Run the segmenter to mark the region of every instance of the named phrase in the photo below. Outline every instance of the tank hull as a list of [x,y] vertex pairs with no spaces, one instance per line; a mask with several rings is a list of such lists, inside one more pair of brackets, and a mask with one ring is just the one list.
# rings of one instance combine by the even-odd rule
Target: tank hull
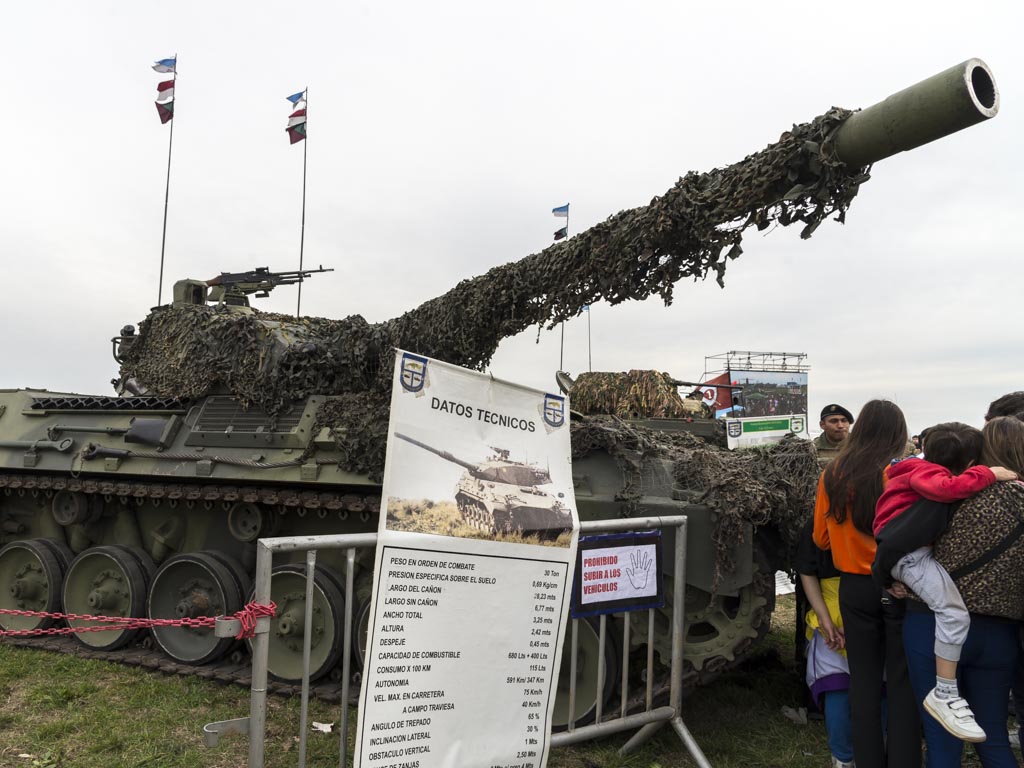
[[[316,410],[326,398],[309,398],[273,419],[221,395],[189,401],[148,398],[104,398],[34,390],[0,390],[0,582],[0,607],[26,610],[62,608],[80,614],[173,616],[229,614],[228,606],[249,600],[257,537],[371,532],[378,529],[381,486],[337,467],[336,441],[313,431]],[[565,506],[537,488],[491,487],[467,476],[455,491],[465,519],[483,529],[555,537],[572,523]],[[144,658],[132,649],[144,639],[149,657],[162,658],[177,671],[206,675],[245,660],[245,649],[183,628],[151,636],[91,632],[77,650],[108,658]],[[672,497],[671,488],[658,490],[637,509],[615,501],[623,480],[612,458],[601,453],[575,463],[574,477],[582,519],[630,514],[689,514],[697,543],[712,523],[709,510]],[[323,551],[317,565],[323,571],[321,640],[314,639],[314,678],[328,699],[340,670],[339,650],[330,625],[339,626],[343,601],[349,599],[365,630],[373,561],[366,552],[358,562],[356,594],[347,597],[339,586],[344,566],[340,552]],[[750,565],[753,536],[736,545],[738,568],[711,599],[712,573],[698,543],[691,546],[692,563],[687,570],[689,605],[707,605],[708,621],[737,620],[720,602],[734,600],[760,608],[757,622],[740,615],[743,638],[756,636],[767,623],[769,597],[750,593],[755,574]],[[280,613],[274,621],[271,671],[284,691],[299,677],[302,637],[293,627],[304,603],[294,599],[299,556],[276,563],[274,598]],[[705,640],[695,644],[688,668],[693,683],[742,659],[735,647]],[[65,556],[47,580],[38,557],[27,556],[29,569],[45,587],[34,598],[10,597],[10,586],[26,581],[17,572],[27,567],[23,547],[59,548]],[[117,571],[142,599],[110,603],[95,597],[105,589],[96,574]],[[0,624],[9,629],[39,626],[30,619],[18,621],[0,616]],[[44,644],[68,650],[68,641],[44,640]]]

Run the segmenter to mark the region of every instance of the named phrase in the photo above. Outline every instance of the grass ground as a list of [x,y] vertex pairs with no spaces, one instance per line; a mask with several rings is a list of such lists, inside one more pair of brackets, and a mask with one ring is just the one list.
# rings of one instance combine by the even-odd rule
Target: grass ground
[[567,531],[561,534],[555,539],[543,539],[534,534],[524,536],[521,532],[509,531],[502,531],[492,534],[474,527],[465,522],[455,503],[447,501],[434,501],[402,499],[391,497],[387,505],[388,529],[420,533],[437,534],[472,539],[561,547],[568,547],[571,542],[571,533]]
[[[0,643],[0,766],[27,768],[109,768],[113,767],[192,768],[234,768],[246,765],[248,744],[243,737],[226,738],[213,750],[202,746],[203,724],[248,715],[248,689],[8,646]],[[773,629],[757,655],[742,667],[692,695],[684,703],[683,718],[715,768],[816,768],[829,765],[824,728],[819,721],[800,726],[783,716],[781,709],[802,704],[802,688],[792,658],[792,596],[780,598]],[[673,731],[664,729],[638,753],[623,758],[616,755],[627,736],[615,736],[595,743],[553,750],[549,764],[553,768],[673,768],[693,765]],[[266,765],[274,768],[297,765],[299,700],[270,698]],[[337,766],[338,735],[313,732],[309,739],[308,765]],[[339,722],[339,707],[311,701],[310,721]],[[977,765],[972,753],[964,765]]]

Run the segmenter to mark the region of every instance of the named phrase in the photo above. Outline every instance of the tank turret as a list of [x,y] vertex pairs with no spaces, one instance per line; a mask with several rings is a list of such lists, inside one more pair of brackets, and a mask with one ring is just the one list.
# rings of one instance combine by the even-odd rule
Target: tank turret
[[482,462],[474,463],[459,458],[448,452],[396,431],[394,436],[466,469],[455,488],[455,501],[464,520],[470,525],[487,533],[517,533],[524,536],[535,535],[541,538],[554,539],[572,527],[571,513],[559,493],[556,497],[539,487],[552,483],[549,471],[531,464],[509,460],[508,449],[493,448],[495,455]]
[[[341,320],[260,314],[262,322],[276,322],[292,346],[268,355],[269,336],[242,317],[227,323],[221,307],[159,306],[141,326],[138,340],[123,357],[121,379],[134,378],[154,394],[198,396],[221,385],[274,413],[285,402],[315,393],[378,392],[390,386],[391,352],[397,347],[480,371],[488,364],[500,341],[534,326],[553,327],[580,314],[587,305],[604,300],[611,304],[657,296],[671,304],[678,280],[713,275],[722,286],[727,265],[741,255],[744,231],[799,224],[801,238],[808,238],[827,217],[841,222],[862,185],[871,178],[873,163],[993,117],[999,110],[999,95],[990,71],[980,59],[970,59],[859,112],[835,108],[806,123],[791,126],[776,142],[734,164],[702,173],[690,172],[647,206],[619,212],[584,232],[520,260],[494,268],[391,320],[370,324],[357,314]],[[181,345],[218,337],[227,341],[184,355]]]

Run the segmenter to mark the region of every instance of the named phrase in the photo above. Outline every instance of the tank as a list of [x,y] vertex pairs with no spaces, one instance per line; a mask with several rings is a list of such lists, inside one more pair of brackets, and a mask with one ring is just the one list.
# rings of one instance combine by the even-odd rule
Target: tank
[[[677,280],[714,275],[721,284],[747,229],[798,224],[806,238],[827,218],[842,219],[877,161],[996,115],[999,95],[988,67],[974,58],[857,113],[837,108],[785,131],[777,141],[732,166],[686,175],[646,207],[625,211],[566,241],[470,280],[392,320],[372,325],[356,314],[337,321],[262,313],[248,299],[311,276],[311,272],[274,273],[264,269],[176,283],[172,303],[152,309],[137,331],[128,325],[112,340],[119,371],[114,395],[89,396],[32,389],[0,389],[0,610],[0,627],[18,630],[47,629],[55,620],[33,612],[182,618],[233,613],[249,599],[258,537],[375,531],[378,523],[394,347],[482,370],[501,340],[533,325],[553,327],[601,299],[611,304],[658,295],[670,303]],[[582,519],[683,514],[688,516],[685,673],[688,686],[704,683],[742,659],[768,627],[774,602],[773,571],[782,566],[807,509],[816,467],[809,443],[791,439],[767,449],[730,453],[693,434],[714,421],[682,413],[670,417],[638,410],[625,416],[574,414],[571,423],[575,496]],[[30,638],[25,643],[226,680],[247,680],[246,650],[204,629],[159,627],[147,633],[129,627],[76,634],[73,640]],[[499,453],[488,462],[467,462],[459,486],[468,512],[490,528],[536,525],[523,510],[542,509],[556,520],[561,503],[543,491],[542,472]],[[342,607],[350,601],[365,639],[372,563],[364,551],[354,593],[345,595],[338,552],[319,556],[314,596],[311,669],[316,693],[329,699],[339,694]],[[272,577],[272,597],[278,608],[271,627],[269,667],[277,690],[294,691],[301,674],[305,599],[302,565],[279,563]],[[622,655],[611,640],[601,653],[594,627],[582,621],[576,719],[582,721],[618,680]],[[516,484],[518,501],[504,506],[477,485],[486,467],[531,475],[532,483]],[[605,665],[606,690],[592,690],[594,665]],[[560,695],[554,721],[567,721],[567,696]],[[629,633],[639,652],[647,631]],[[566,692],[570,676],[565,663],[560,694]],[[354,649],[358,669],[365,640]]]
[[565,503],[541,488],[552,483],[549,470],[531,464],[509,460],[509,450],[493,447],[494,455],[479,463],[469,462],[396,431],[395,436],[466,470],[455,488],[455,500],[463,520],[471,526],[489,534],[517,533],[525,537],[532,536],[553,540],[572,528],[572,515]]

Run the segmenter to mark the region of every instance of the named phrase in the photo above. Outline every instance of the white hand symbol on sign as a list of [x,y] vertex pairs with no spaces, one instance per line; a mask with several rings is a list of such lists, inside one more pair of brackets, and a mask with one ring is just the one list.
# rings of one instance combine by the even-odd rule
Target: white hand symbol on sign
[[642,590],[647,584],[652,561],[647,552],[633,552],[630,557],[632,568],[626,568],[625,572],[635,590]]

